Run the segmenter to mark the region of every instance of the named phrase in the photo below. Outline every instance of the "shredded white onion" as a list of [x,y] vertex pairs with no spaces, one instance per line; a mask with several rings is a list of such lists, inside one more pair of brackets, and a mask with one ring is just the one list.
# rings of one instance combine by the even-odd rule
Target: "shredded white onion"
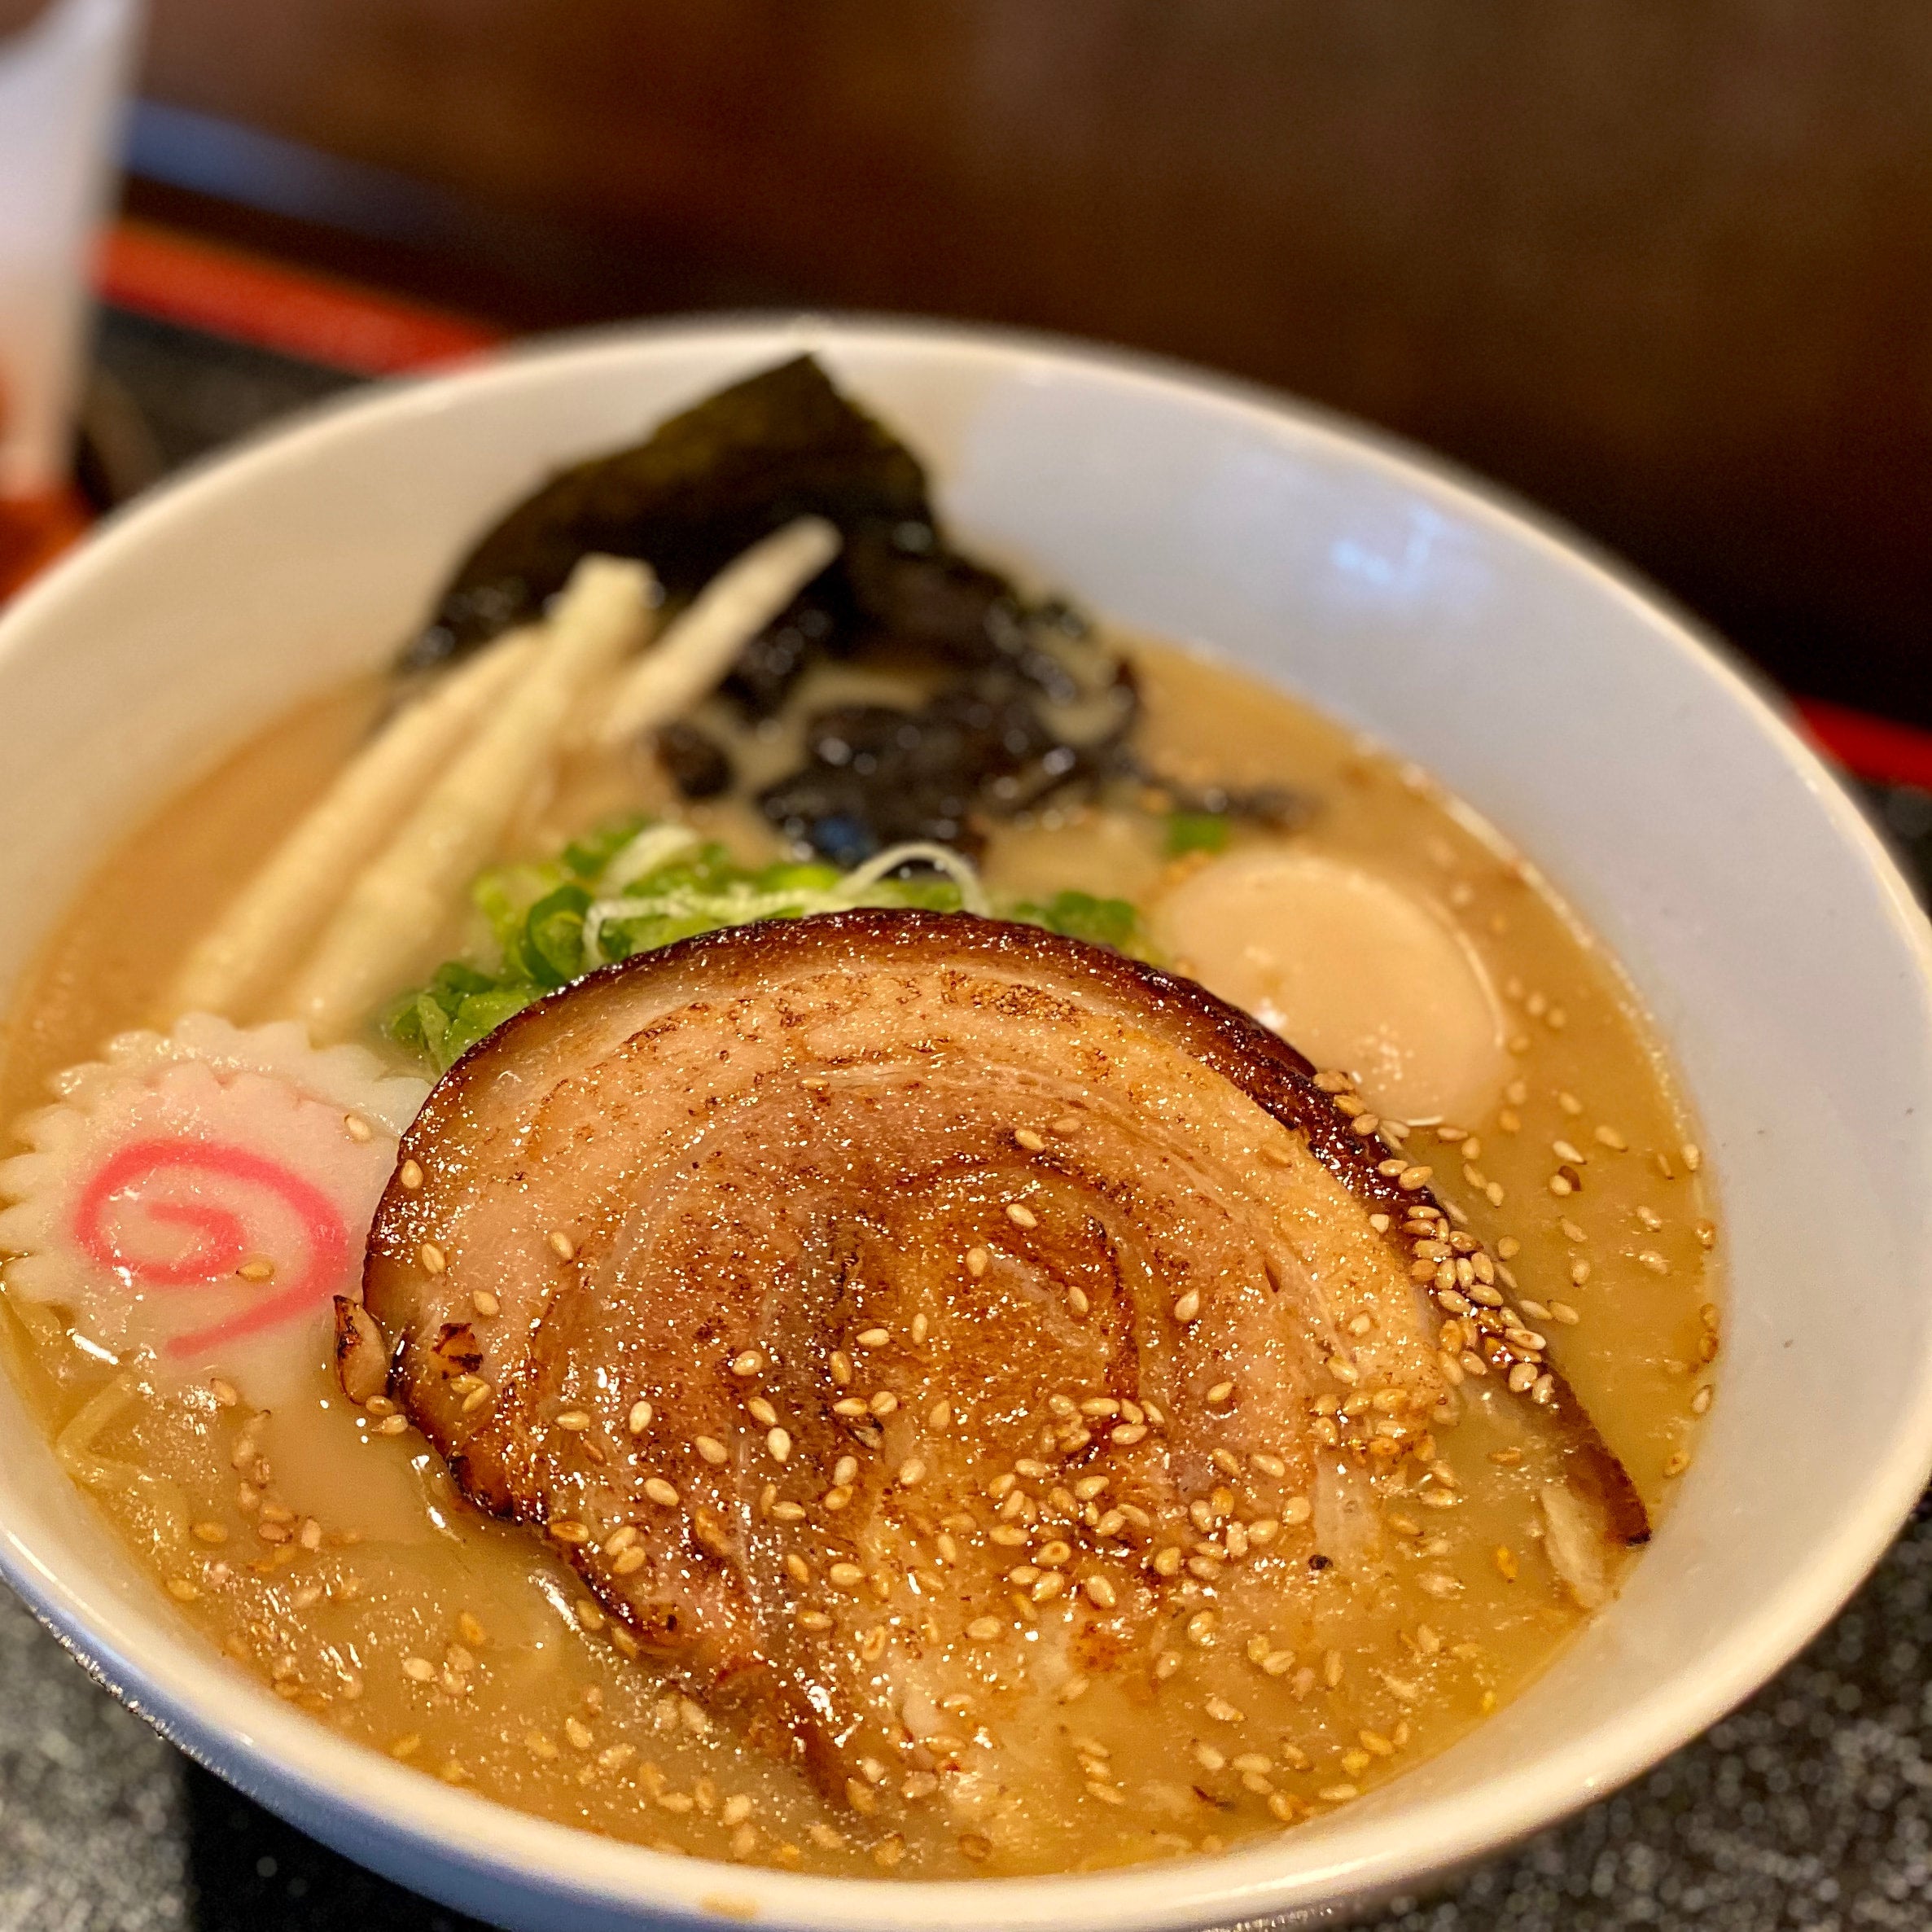
[[700,843],[698,834],[689,826],[672,822],[645,826],[611,857],[598,878],[598,890],[602,893],[620,895],[626,887]]
[[[586,971],[603,963],[600,938],[606,926],[637,918],[699,916],[723,927],[781,916],[799,916],[853,909],[899,866],[913,862],[925,862],[946,875],[958,887],[964,909],[985,915],[989,906],[975,868],[959,854],[933,843],[912,842],[889,848],[832,885],[816,892],[778,890],[761,892],[741,883],[722,892],[680,888],[647,896],[622,896],[598,899],[586,909],[583,929],[583,959]],[[685,834],[646,868],[629,871],[633,883],[696,840],[686,827],[649,828],[614,859],[604,876],[607,880],[627,853],[657,832]]]
[[853,870],[830,893],[854,905],[863,894],[902,865],[916,861],[927,863],[951,878],[961,891],[962,909],[984,917],[990,909],[975,868],[961,855],[936,843],[914,840],[887,848]]

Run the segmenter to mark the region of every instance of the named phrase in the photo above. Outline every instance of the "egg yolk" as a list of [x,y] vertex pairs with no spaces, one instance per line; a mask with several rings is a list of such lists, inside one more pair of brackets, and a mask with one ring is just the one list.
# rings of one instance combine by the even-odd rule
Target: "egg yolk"
[[1266,847],[1234,853],[1207,864],[1174,887],[1151,911],[1152,936],[1181,969],[1281,1035],[1318,1067],[1351,1072],[1365,1100],[1379,1112],[1401,1121],[1476,1120],[1493,1104],[1507,1067],[1502,1010],[1480,957],[1449,919],[1419,896],[1366,869],[1306,850]]

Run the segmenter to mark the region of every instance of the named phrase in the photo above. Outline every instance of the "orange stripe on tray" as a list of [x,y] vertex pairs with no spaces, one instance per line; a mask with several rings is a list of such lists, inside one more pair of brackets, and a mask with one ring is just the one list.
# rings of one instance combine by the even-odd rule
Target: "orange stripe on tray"
[[1932,791],[1932,732],[1822,700],[1800,699],[1795,705],[1809,736],[1838,762],[1857,777],[1873,783],[1912,785]]
[[501,341],[502,333],[474,320],[302,270],[142,222],[124,221],[112,224],[102,238],[94,273],[97,291],[112,305],[353,373],[375,376],[417,370],[474,355]]

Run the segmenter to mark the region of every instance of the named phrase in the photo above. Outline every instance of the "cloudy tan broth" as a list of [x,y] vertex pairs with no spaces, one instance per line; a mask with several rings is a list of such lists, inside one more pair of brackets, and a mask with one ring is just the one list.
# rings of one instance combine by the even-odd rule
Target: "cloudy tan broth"
[[[116,1527],[208,1641],[319,1720],[423,1771],[545,1817],[666,1849],[828,1872],[940,1877],[1087,1868],[1224,1847],[1343,1803],[1450,1741],[1532,1677],[1584,1619],[1544,1557],[1536,1493],[1554,1465],[1527,1404],[1470,1382],[1463,1419],[1438,1438],[1458,1489],[1382,1475],[1369,1560],[1296,1576],[1265,1626],[1214,1625],[1212,1587],[1181,1578],[1162,1660],[1056,1707],[1027,1789],[979,1794],[969,1814],[917,1784],[862,1816],[735,1739],[727,1719],[668,1688],[540,1541],[470,1512],[416,1433],[350,1406],[318,1367],[312,1400],[259,1417],[222,1387],[116,1400],[112,1373],[73,1344],[55,1317],[10,1299],[2,1317],[20,1383]],[[1293,839],[1402,880],[1457,922],[1507,998],[1509,1083],[1483,1117],[1410,1132],[1404,1150],[1500,1258],[1524,1308],[1656,1515],[1689,1458],[1717,1348],[1712,1211],[1681,1096],[1616,969],[1525,865],[1432,786],[1300,704],[1231,671],[1141,645],[1148,760],[1176,779],[1292,785],[1319,807]],[[381,700],[368,682],[302,708],[166,807],[103,864],[25,983],[11,1021],[1,1102],[8,1115],[37,1101],[50,1071],[92,1056],[111,1032],[150,1020],[176,960],[366,731]],[[1077,887],[1150,905],[1202,861],[1164,857],[1163,820],[1145,811],[1076,809],[996,833],[985,868],[996,896]],[[654,767],[580,756],[515,833],[515,852],[541,851],[607,808],[672,807]],[[970,1768],[974,1727],[1017,1696],[1026,1641],[974,1662],[984,1706],[960,1713],[957,1760]],[[755,859],[771,840],[746,805],[728,800],[686,813]],[[732,734],[748,784],[789,761],[793,732]],[[876,677],[821,673],[819,695],[878,688]]]

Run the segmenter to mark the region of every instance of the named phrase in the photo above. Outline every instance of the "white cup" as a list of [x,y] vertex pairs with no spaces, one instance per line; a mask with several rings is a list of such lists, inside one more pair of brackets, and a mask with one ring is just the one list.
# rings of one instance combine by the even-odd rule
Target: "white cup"
[[0,497],[39,496],[65,481],[87,304],[87,269],[94,232],[113,178],[120,109],[140,17],[140,0],[59,0],[0,50]]

